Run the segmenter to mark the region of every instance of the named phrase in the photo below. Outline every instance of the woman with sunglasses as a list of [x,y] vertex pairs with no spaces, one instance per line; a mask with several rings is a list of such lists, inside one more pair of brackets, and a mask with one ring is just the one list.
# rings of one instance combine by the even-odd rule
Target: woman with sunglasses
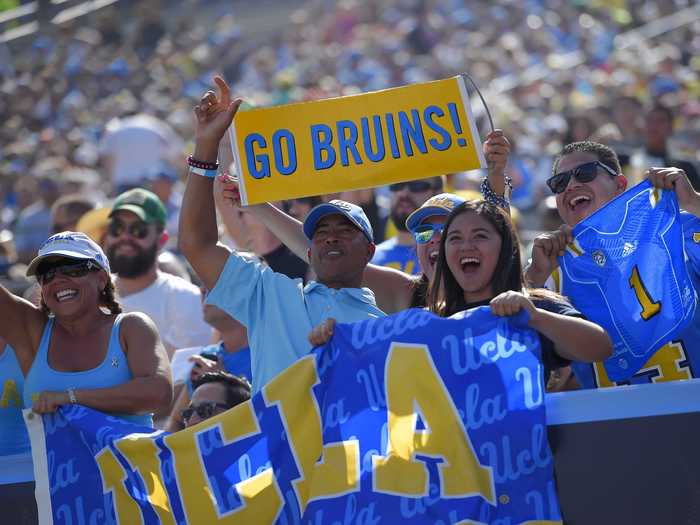
[[546,378],[551,370],[566,365],[569,361],[592,362],[612,355],[612,345],[607,333],[599,326],[584,319],[562,296],[546,290],[526,289],[523,284],[519,242],[509,216],[500,208],[484,201],[469,201],[455,207],[445,223],[433,282],[429,292],[429,309],[444,318],[471,308],[488,305],[495,316],[512,316],[525,309],[529,315],[529,326],[539,332]]
[[83,233],[64,232],[51,236],[42,246],[37,257],[28,265],[27,276],[35,276],[41,287],[41,307],[36,307],[0,286],[0,335],[14,348],[20,368],[25,376],[23,394],[24,406],[38,413],[54,412],[61,405],[78,403],[147,426],[152,426],[152,412],[166,410],[171,403],[172,389],[168,359],[153,322],[142,313],[122,314],[111,281],[109,263],[101,248]]

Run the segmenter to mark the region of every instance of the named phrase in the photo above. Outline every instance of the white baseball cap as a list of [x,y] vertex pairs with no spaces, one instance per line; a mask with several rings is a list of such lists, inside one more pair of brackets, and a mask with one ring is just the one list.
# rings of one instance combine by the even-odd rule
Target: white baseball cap
[[42,261],[49,257],[59,256],[72,259],[93,261],[105,271],[109,274],[111,274],[108,260],[102,249],[91,239],[86,234],[78,232],[66,231],[50,236],[42,245],[38,251],[38,255],[31,262],[27,268],[26,275],[31,276],[36,274],[36,269]]

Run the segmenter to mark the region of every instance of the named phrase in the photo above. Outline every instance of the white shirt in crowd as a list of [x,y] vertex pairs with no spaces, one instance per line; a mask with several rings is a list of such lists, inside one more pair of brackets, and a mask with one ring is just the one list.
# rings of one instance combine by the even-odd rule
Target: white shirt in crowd
[[114,119],[107,124],[104,136],[100,144],[100,151],[101,155],[110,159],[112,182],[113,187],[117,188],[123,185],[140,185],[146,176],[164,163],[181,156],[183,149],[183,142],[170,126],[161,120],[147,114],[139,114],[134,116],[121,119]]
[[169,356],[172,357],[175,349],[196,346],[208,345],[211,341],[212,335],[212,329],[203,319],[201,295],[198,287],[179,277],[159,271],[157,279],[148,287],[136,293],[118,299],[125,312],[139,311],[146,313],[155,323]]

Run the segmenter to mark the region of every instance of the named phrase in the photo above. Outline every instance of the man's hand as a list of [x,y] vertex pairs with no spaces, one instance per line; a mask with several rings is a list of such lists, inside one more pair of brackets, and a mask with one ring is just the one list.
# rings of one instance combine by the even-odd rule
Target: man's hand
[[671,167],[662,168],[656,167],[651,167],[644,173],[654,187],[675,191],[680,208],[697,216],[700,211],[700,194],[695,192],[686,174],[682,169]]
[[241,206],[241,199],[238,180],[232,176],[227,174],[219,174],[214,181],[214,195],[216,203],[220,206],[224,204],[228,206],[239,207]]
[[526,281],[530,286],[537,287],[541,287],[558,266],[558,261],[557,257],[564,255],[564,251],[567,245],[573,241],[572,228],[567,225],[562,225],[559,229],[551,232],[547,232],[535,238],[532,251],[532,261],[526,270]]
[[336,321],[334,318],[328,318],[322,323],[314,328],[308,337],[310,344],[314,347],[320,346],[328,342],[331,338],[333,334]]
[[199,104],[193,108],[196,117],[195,136],[196,143],[194,157],[198,160],[206,162],[213,162],[217,161],[218,145],[232,121],[243,99],[238,98],[232,101],[229,87],[222,77],[216,76],[214,80],[218,89],[218,94],[211,90],[207,91],[201,98]]

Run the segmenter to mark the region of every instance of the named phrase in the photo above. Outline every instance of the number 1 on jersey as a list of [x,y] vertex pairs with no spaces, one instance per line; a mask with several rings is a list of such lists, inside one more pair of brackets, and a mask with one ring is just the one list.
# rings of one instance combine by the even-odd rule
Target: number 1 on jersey
[[654,302],[642,281],[639,274],[638,267],[635,265],[633,269],[632,274],[629,280],[630,287],[634,290],[636,297],[642,308],[641,315],[642,319],[648,320],[661,311],[661,301]]

